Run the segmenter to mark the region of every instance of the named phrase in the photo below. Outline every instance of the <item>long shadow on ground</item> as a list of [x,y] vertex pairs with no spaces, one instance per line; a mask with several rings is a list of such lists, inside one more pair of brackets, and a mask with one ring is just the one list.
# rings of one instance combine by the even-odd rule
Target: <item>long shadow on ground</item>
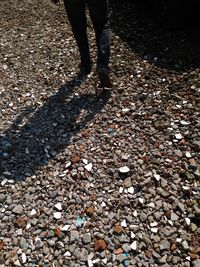
[[3,135],[0,136],[0,180],[6,177],[13,178],[16,182],[24,179],[28,176],[32,175],[41,167],[45,165],[60,152],[66,148],[66,147],[80,131],[84,129],[88,122],[92,120],[96,114],[100,112],[107,102],[110,96],[109,91],[101,91],[99,95],[85,94],[77,96],[73,95],[73,91],[77,85],[77,78],[60,87],[59,91],[50,97],[43,106],[38,109],[31,107],[20,114],[16,119],[10,128],[5,131]]
[[[112,27],[115,34],[119,36],[122,40],[126,42],[133,51],[142,58],[148,60],[149,62],[158,66],[169,70],[181,72],[194,68],[199,67],[200,63],[200,57],[199,48],[200,44],[199,39],[199,28],[195,28],[193,24],[190,25],[187,23],[190,27],[177,30],[167,30],[157,25],[150,15],[151,11],[146,9],[147,3],[138,6],[138,0],[129,0],[124,1],[116,0],[111,0],[112,16]],[[147,0],[142,2],[148,2]]]

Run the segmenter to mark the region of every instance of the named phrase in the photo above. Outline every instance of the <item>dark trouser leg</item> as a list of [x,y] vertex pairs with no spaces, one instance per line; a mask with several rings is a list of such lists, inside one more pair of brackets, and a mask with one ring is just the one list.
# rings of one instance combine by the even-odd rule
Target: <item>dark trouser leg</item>
[[92,21],[96,36],[96,40],[98,52],[97,64],[97,68],[108,68],[109,61],[110,57],[111,35],[110,22],[110,15],[108,3],[108,0],[86,0],[89,9],[90,15]]
[[86,68],[90,66],[91,62],[89,48],[87,33],[87,25],[86,12],[85,14],[86,8],[86,0],[64,0],[66,10],[68,18],[70,22],[73,33],[78,46],[81,58],[81,66]]

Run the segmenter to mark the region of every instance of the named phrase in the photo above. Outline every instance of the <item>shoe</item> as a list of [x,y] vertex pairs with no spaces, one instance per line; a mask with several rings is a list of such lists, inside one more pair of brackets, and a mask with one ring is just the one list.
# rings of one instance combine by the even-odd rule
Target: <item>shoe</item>
[[86,75],[90,74],[92,69],[91,65],[85,66],[84,66],[80,64],[79,66],[80,72],[79,71],[80,75]]
[[97,68],[97,73],[99,77],[100,85],[101,88],[112,88],[113,86],[113,85],[110,78],[110,72],[108,68]]

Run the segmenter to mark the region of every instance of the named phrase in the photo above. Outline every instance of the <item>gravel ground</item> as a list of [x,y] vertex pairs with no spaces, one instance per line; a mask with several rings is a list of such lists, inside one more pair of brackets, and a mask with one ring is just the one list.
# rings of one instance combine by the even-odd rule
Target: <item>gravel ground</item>
[[[0,266],[50,266],[54,267],[105,266],[164,266],[200,266],[200,187],[199,183],[200,171],[199,153],[200,149],[200,71],[199,67],[200,57],[197,43],[191,43],[184,32],[171,32],[158,29],[133,3],[112,1],[113,13],[113,40],[111,66],[113,72],[114,90],[105,92],[97,92],[98,82],[95,71],[84,81],[77,80],[76,74],[78,70],[79,56],[63,7],[54,7],[48,0],[1,0],[1,40],[0,135]],[[95,62],[95,37],[89,25],[92,57]]]

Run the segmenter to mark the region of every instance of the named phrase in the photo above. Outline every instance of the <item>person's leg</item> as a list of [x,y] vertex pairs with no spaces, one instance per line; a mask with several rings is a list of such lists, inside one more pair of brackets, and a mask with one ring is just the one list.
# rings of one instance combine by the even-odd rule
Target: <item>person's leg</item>
[[110,56],[111,39],[110,18],[110,13],[108,4],[108,0],[86,0],[89,9],[90,15],[92,21],[96,36],[96,40],[98,53],[97,58],[97,72],[99,76],[100,82],[100,86],[103,87],[111,88],[112,84],[109,75],[109,68],[108,68]]
[[91,63],[89,47],[87,33],[87,29],[86,8],[86,0],[64,0],[66,10],[68,18],[70,22],[73,33],[78,46],[81,58],[81,66],[80,66],[82,70],[89,73],[91,70]]
[[96,40],[98,52],[97,64],[97,68],[108,68],[110,56],[111,37],[110,20],[110,13],[108,4],[108,0],[86,0],[89,9],[90,15],[92,21],[96,36]]

